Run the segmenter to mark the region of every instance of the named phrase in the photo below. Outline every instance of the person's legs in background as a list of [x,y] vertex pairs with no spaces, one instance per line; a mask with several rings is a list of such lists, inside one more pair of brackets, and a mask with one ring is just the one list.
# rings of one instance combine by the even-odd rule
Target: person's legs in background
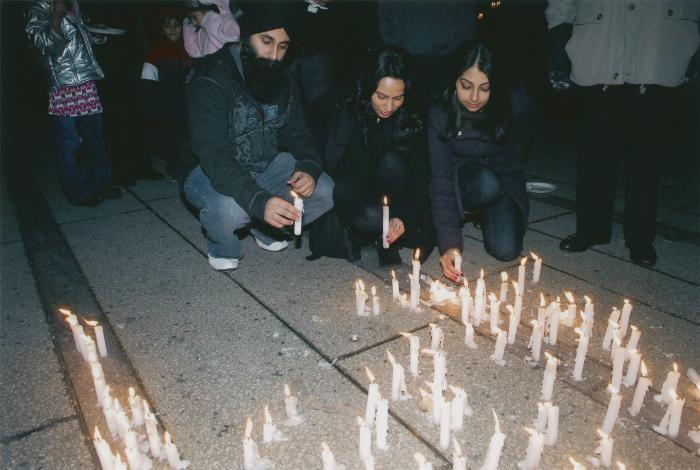
[[83,163],[87,182],[90,188],[91,192],[96,193],[103,197],[114,199],[121,197],[121,192],[118,188],[112,187],[112,177],[110,165],[107,155],[105,143],[102,128],[101,114],[95,114],[93,115],[76,117],[76,126],[84,147],[83,155],[84,159]]
[[77,156],[81,143],[76,123],[77,117],[61,116],[51,116],[54,133],[55,153],[58,178],[66,197],[71,204],[88,206],[93,207],[102,202],[101,198],[94,195],[78,165]]

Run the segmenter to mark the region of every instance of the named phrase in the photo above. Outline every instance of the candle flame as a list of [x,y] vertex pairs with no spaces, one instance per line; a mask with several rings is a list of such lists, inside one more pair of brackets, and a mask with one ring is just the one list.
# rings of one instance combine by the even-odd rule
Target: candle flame
[[678,373],[676,372],[678,372],[678,368],[677,363],[674,362],[673,366],[674,372]]
[[71,311],[67,309],[61,308],[59,308],[58,311],[64,315],[68,316],[72,316],[73,315]]
[[574,303],[575,301],[575,300],[572,293],[567,291],[564,294],[566,298],[569,303]]
[[501,432],[500,427],[500,425],[497,414],[496,413],[494,408],[492,408],[492,411],[495,422],[495,434],[499,434]]
[[647,377],[648,371],[647,367],[644,361],[642,359],[641,364],[641,372],[644,377]]
[[386,206],[388,205],[388,201],[387,196],[384,196],[383,199],[383,205]]
[[623,463],[618,461],[616,462],[618,469],[619,470],[626,470],[626,465]]
[[544,354],[548,361],[551,359],[552,359],[556,360],[557,359],[548,352],[545,352]]
[[377,291],[375,286],[372,286],[371,291],[372,296],[376,296]]
[[539,323],[536,319],[532,319],[534,320],[530,320],[532,321],[530,322],[533,328],[537,328],[539,325]]
[[290,391],[290,387],[286,384],[284,386],[284,392],[286,397],[290,397],[291,395]]
[[616,388],[611,384],[609,384],[607,388],[607,389],[612,395],[616,395],[619,394],[619,390]]
[[389,362],[393,365],[395,364],[395,359],[392,353],[388,350],[386,350],[386,351],[388,358]]
[[417,248],[414,252],[414,260],[418,261],[420,258],[420,248]]
[[406,338],[410,339],[410,338],[414,336],[412,333],[403,332],[399,332],[399,334]]
[[484,277],[484,271],[482,268],[480,271],[480,278],[483,279]]
[[128,389],[128,393],[130,398],[135,398],[135,389],[133,387],[129,387]]
[[493,292],[491,292],[490,294],[489,292],[488,298],[490,302],[495,302],[497,301],[497,297],[495,296]]
[[556,304],[560,304],[561,303],[560,296],[557,296],[555,302]]
[[543,308],[546,306],[546,303],[544,294],[541,291],[540,294],[540,307]]
[[99,431],[98,426],[95,426],[94,435],[94,439],[97,440],[101,440],[102,438],[101,434]]
[[507,309],[509,313],[514,314],[514,309],[513,305],[510,305],[510,304],[506,306],[506,310]]
[[450,385],[449,388],[453,393],[455,396],[460,395],[464,393],[464,389],[460,388],[462,387],[454,386]]
[[525,266],[526,263],[528,259],[527,257],[523,257],[520,262],[520,266]]
[[540,257],[536,254],[532,252],[530,252],[530,256],[536,261],[540,259]]
[[588,304],[592,303],[592,301],[590,297],[586,295],[584,295],[585,303]]
[[522,428],[531,436],[535,436],[539,432],[534,429],[527,427]]
[[365,426],[365,422],[364,419],[358,416],[357,419],[357,423],[360,427],[364,427]]
[[269,407],[267,404],[264,408],[265,422],[267,424],[272,424],[272,420],[271,415],[269,411]]
[[97,321],[83,320],[85,324],[89,325],[90,326],[94,327],[98,326],[98,322]]
[[[246,421],[245,432],[245,439],[250,439],[252,432],[253,427],[253,423],[249,416]],[[168,435],[166,431],[166,436],[167,434],[169,438],[169,433]]]
[[455,453],[460,457],[462,456],[462,452],[461,448],[456,439],[453,439],[453,444],[455,449]]
[[322,451],[325,452],[330,452],[330,448],[329,447],[325,442],[321,442]]
[[576,461],[573,457],[569,456],[568,459],[570,463],[576,467],[581,465],[580,462]]
[[625,299],[623,300],[624,304],[628,304],[630,303],[628,299]]
[[601,438],[602,440],[606,440],[609,439],[609,435],[600,429],[598,429],[596,430],[598,434]]
[[365,286],[363,281],[361,280],[363,279],[358,279],[356,282],[356,286],[359,290],[364,292],[365,290]]
[[506,272],[504,270],[502,273],[501,271],[501,276],[502,282],[507,282],[508,278],[508,276]]
[[391,270],[391,275],[393,280],[397,279],[396,278],[395,271],[393,270]]
[[365,371],[370,383],[374,383],[375,381],[375,377],[366,365],[365,367]]
[[513,280],[512,283],[512,284],[515,294],[516,297],[520,295],[519,291],[519,287],[517,281]]
[[421,453],[417,452],[414,454],[414,458],[419,464],[423,465],[426,461],[426,459]]
[[[164,438],[166,445],[170,445],[172,443],[171,438],[170,432],[166,431],[165,432]],[[252,424],[251,422],[251,426],[252,428]]]

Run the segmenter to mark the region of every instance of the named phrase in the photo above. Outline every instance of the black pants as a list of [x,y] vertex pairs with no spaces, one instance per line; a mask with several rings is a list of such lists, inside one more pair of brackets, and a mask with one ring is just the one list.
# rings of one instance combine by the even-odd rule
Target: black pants
[[637,85],[608,86],[605,92],[601,86],[581,87],[583,106],[582,134],[577,161],[577,188],[576,192],[577,232],[581,236],[597,239],[609,239],[611,235],[611,226],[619,165],[624,167],[625,185],[624,236],[629,243],[651,242],[655,239],[657,202],[661,165],[661,146],[669,134],[669,109],[675,96],[675,89],[649,85],[644,89]]
[[459,167],[458,172],[460,191],[464,210],[470,212],[481,210],[482,214],[481,220],[484,243],[486,251],[495,258],[502,261],[510,261],[518,257],[522,251],[525,228],[525,217],[522,211],[515,201],[503,191],[501,184],[495,172],[479,164],[466,163]]
[[[370,190],[358,197],[346,208],[338,207],[340,214],[347,214],[347,221],[353,238],[363,241],[378,240],[382,233],[382,208],[381,199],[385,194],[390,201],[394,199],[393,195],[404,193],[409,181],[407,167],[399,155],[393,152],[388,152],[379,161],[373,180],[370,184]],[[410,248],[420,248],[426,258],[436,245],[436,235],[430,214],[429,207],[426,199],[423,211],[414,227],[407,231],[395,244]]]

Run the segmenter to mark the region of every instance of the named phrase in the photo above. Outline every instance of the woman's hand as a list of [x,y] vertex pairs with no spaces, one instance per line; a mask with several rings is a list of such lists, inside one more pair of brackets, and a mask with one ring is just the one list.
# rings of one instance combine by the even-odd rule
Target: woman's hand
[[405,232],[405,228],[404,224],[402,220],[398,218],[392,218],[389,222],[389,230],[386,237],[389,244],[391,245],[401,237]]
[[463,273],[457,270],[454,263],[455,254],[459,251],[455,250],[449,250],[440,257],[440,262],[444,276],[456,283],[458,282]]

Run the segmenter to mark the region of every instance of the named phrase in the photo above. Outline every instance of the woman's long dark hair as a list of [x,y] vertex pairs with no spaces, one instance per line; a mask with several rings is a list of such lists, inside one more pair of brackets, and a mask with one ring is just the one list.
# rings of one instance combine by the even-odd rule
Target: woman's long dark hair
[[418,114],[414,113],[411,107],[413,101],[412,96],[414,77],[412,67],[408,53],[399,47],[387,46],[376,50],[356,81],[354,89],[347,104],[360,125],[366,144],[368,137],[368,129],[377,121],[377,116],[372,106],[371,99],[382,79],[388,77],[403,80],[405,88],[403,105],[391,116],[397,120],[395,134],[396,142],[399,147],[418,134],[423,129],[423,124]]
[[457,98],[456,87],[458,78],[468,69],[475,66],[488,77],[490,93],[489,100],[485,106],[486,118],[482,121],[475,124],[476,128],[485,132],[497,143],[502,142],[509,133],[512,116],[511,91],[500,71],[491,48],[480,40],[473,40],[465,45],[463,58],[438,103],[447,113],[447,123],[442,135],[444,139],[454,138],[463,126],[469,111],[464,108]]

